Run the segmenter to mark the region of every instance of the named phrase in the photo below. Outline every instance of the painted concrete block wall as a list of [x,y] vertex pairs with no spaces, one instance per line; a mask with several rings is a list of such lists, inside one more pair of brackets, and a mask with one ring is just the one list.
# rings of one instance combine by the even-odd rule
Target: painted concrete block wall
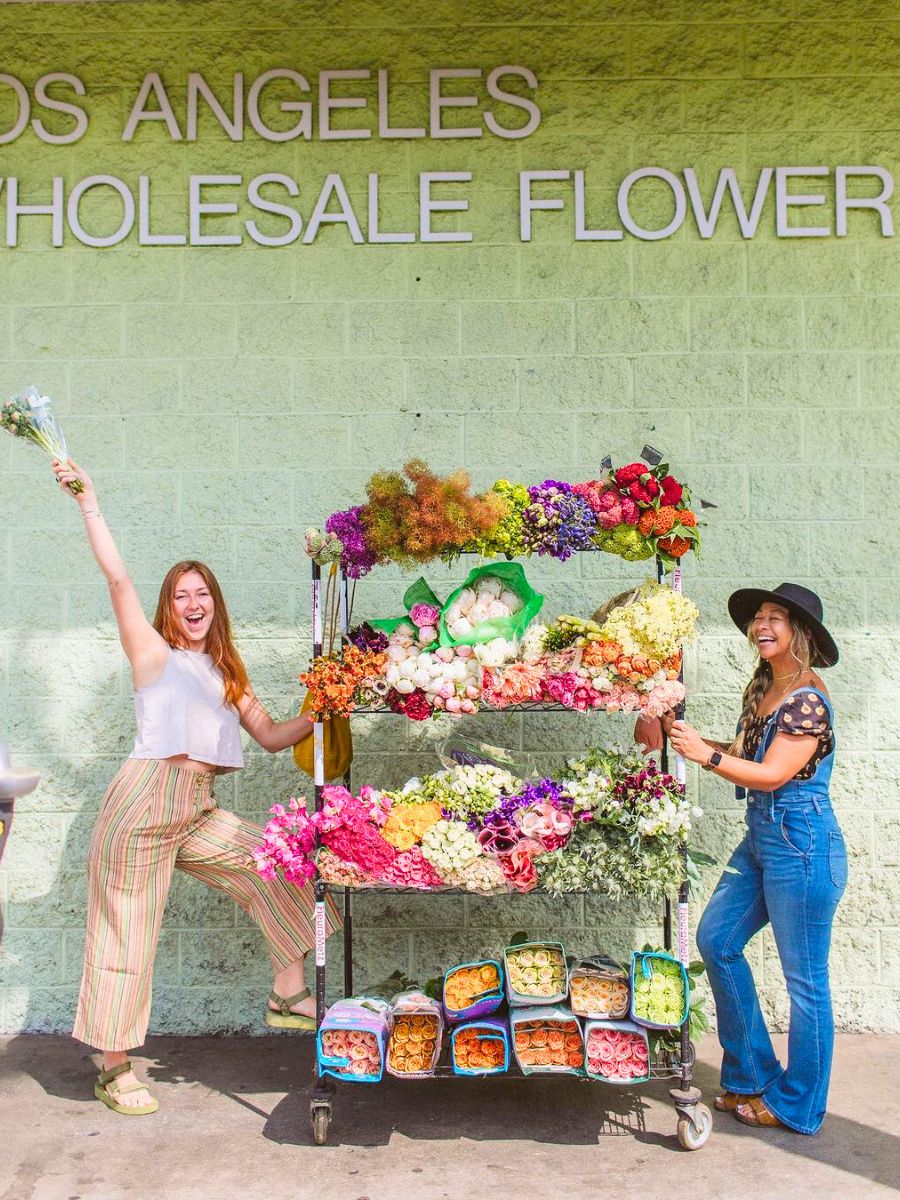
[[[30,83],[47,70],[71,70],[86,82],[90,129],[80,144],[48,147],[29,134],[0,148],[0,177],[16,176],[31,202],[48,199],[50,176],[152,177],[154,229],[185,229],[188,175],[284,173],[299,181],[306,218],[328,171],[340,171],[363,219],[367,173],[379,172],[383,229],[416,229],[419,171],[471,169],[470,212],[441,219],[475,234],[471,244],[354,245],[340,225],[292,247],[84,247],[71,236],[52,249],[48,217],[22,217],[18,247],[0,247],[0,391],[35,382],[57,399],[76,458],[89,468],[149,612],[165,569],[184,555],[204,558],[220,576],[254,685],[276,714],[294,712],[311,641],[302,529],[357,499],[369,472],[422,453],[439,469],[467,465],[475,480],[591,477],[607,451],[627,461],[649,440],[701,494],[715,500],[701,563],[689,563],[685,585],[703,608],[702,639],[690,655],[691,716],[709,733],[728,735],[751,659],[724,613],[734,587],[793,579],[820,590],[843,657],[829,677],[839,717],[834,796],[851,851],[851,878],[835,931],[832,972],[841,1028],[896,1028],[900,1006],[900,744],[896,581],[900,354],[900,254],[871,213],[851,214],[847,238],[776,239],[771,201],[753,239],[744,240],[728,205],[714,237],[702,240],[692,219],[666,241],[573,242],[571,194],[564,212],[536,212],[532,242],[519,241],[517,171],[583,168],[594,223],[615,218],[615,188],[634,166],[693,167],[708,193],[721,166],[734,166],[749,189],[762,165],[900,164],[900,26],[895,5],[868,0],[769,3],[583,0],[406,3],[162,2],[0,6],[1,69]],[[55,492],[47,465],[7,438],[0,443],[0,728],[18,761],[44,770],[42,787],[19,806],[0,881],[8,922],[0,959],[0,1031],[69,1029],[81,965],[87,841],[100,797],[133,738],[129,677],[75,508]],[[437,66],[492,67],[512,61],[538,75],[542,125],[526,140],[231,142],[206,112],[198,143],[171,142],[158,122],[123,144],[120,133],[143,73],[157,68],[180,105],[188,70],[201,71],[225,99],[235,69],[252,79],[269,66],[390,68],[397,125],[427,117],[426,69]],[[357,900],[357,980],[380,978],[397,965],[423,978],[454,958],[496,948],[513,928],[560,935],[572,951],[622,950],[655,935],[656,907],[527,897],[504,903],[456,896]],[[268,963],[259,935],[228,900],[176,877],[159,948],[153,1031],[259,1030]],[[447,729],[366,717],[356,727],[356,781],[390,785],[435,765],[433,744]],[[599,555],[564,565],[533,562],[528,575],[548,593],[548,611],[587,611],[641,571]],[[490,716],[477,723],[488,739],[532,750],[548,767],[597,736],[625,736],[616,722]],[[303,784],[290,759],[249,749],[247,770],[218,784],[220,802],[256,819]],[[692,777],[705,811],[699,844],[723,858],[741,834],[742,810],[722,783]],[[396,572],[381,570],[357,589],[358,616],[394,613],[404,585]],[[787,1006],[769,933],[751,946],[768,1011],[783,1023]],[[661,226],[672,213],[666,195],[649,187],[638,204],[642,221]],[[84,222],[100,229],[122,215],[98,193],[83,204]],[[802,217],[834,221],[832,202]],[[460,572],[428,571],[437,589]]]

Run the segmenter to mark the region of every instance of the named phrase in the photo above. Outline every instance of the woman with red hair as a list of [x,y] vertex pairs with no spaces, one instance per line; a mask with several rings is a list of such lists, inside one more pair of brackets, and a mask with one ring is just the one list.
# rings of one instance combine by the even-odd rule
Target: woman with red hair
[[[275,975],[265,1017],[267,1025],[291,1029],[314,1029],[314,1004],[304,983],[304,958],[314,941],[312,886],[298,888],[280,879],[268,884],[258,875],[252,851],[262,840],[262,828],[218,807],[212,788],[216,774],[242,769],[241,725],[262,748],[275,753],[308,737],[312,727],[306,716],[275,722],[255,695],[233,638],[224,598],[212,570],[192,559],[174,564],[164,579],[152,625],[147,619],[111,533],[101,513],[91,478],[71,460],[53,465],[61,489],[79,504],[91,550],[107,581],[122,644],[132,668],[137,726],[136,746],[107,789],[95,827],[88,857],[89,893],[84,967],[73,1036],[102,1050],[103,1060],[94,1095],[114,1111],[131,1116],[156,1112],[157,1102],[134,1075],[127,1051],[143,1043],[149,1019],[153,965],[161,922],[174,867],[230,895],[258,924],[268,944]],[[337,924],[336,911],[329,911],[331,931]],[[77,479],[84,491],[71,491]]]

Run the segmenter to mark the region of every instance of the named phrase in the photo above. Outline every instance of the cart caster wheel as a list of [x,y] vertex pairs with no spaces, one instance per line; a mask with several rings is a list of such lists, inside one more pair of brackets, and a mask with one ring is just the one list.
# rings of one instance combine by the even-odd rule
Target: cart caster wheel
[[325,1145],[328,1140],[329,1130],[332,1114],[331,1105],[322,1104],[311,1106],[311,1116],[313,1140],[316,1145]]
[[680,1115],[677,1124],[677,1134],[680,1145],[687,1150],[696,1150],[702,1148],[709,1138],[712,1128],[712,1115],[710,1110],[706,1105],[699,1103],[692,1107],[690,1115],[684,1114]]

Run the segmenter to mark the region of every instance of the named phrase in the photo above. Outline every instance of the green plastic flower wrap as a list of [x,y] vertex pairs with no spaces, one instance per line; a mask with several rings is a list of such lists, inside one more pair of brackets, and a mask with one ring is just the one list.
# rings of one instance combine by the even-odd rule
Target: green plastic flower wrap
[[631,1019],[647,1028],[664,1029],[680,1027],[689,1016],[689,1002],[690,988],[686,969],[680,961],[670,955],[653,952],[635,951],[632,955],[631,977],[632,981]]
[[[529,585],[522,566],[517,563],[484,564],[472,570],[461,585],[450,594],[441,611],[440,622],[440,644],[444,646],[481,644],[500,638],[512,641],[520,638],[541,609],[544,597]],[[510,615],[492,615],[491,606],[506,610]],[[477,614],[470,620],[462,614]]]
[[[366,623],[374,629],[388,635],[392,634],[397,628],[404,624],[408,626],[411,634],[416,634],[420,640],[422,649],[426,649],[437,643],[437,636],[431,637],[429,632],[434,626],[420,624],[417,613],[422,610],[440,610],[441,606],[440,601],[427,582],[423,577],[419,577],[409,587],[404,594],[402,602],[407,615],[394,618],[380,619],[371,619]],[[413,609],[417,610],[416,617],[413,617]],[[423,638],[422,629],[427,631]]]

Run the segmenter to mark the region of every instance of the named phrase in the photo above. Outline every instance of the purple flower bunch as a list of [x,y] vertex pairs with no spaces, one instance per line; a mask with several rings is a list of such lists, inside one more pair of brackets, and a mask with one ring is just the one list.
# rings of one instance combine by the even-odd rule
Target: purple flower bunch
[[670,773],[660,771],[653,760],[649,760],[648,766],[639,771],[627,775],[614,785],[613,798],[625,809],[631,809],[648,800],[662,800],[668,793],[678,797],[685,795],[685,786],[677,781]]
[[591,549],[593,536],[597,528],[597,518],[591,506],[583,496],[577,494],[569,483],[547,479],[541,484],[528,487],[530,502],[523,512],[523,540],[529,552],[552,556],[564,562],[574,551]]
[[379,653],[387,650],[390,641],[384,632],[375,630],[368,622],[364,622],[350,631],[349,638],[350,642],[360,650]]
[[567,795],[559,784],[548,777],[532,783],[525,782],[520,793],[504,798],[497,807],[485,816],[483,823],[485,827],[505,825],[514,822],[518,811],[525,808],[548,801],[558,808],[569,808],[572,804],[571,798]]
[[341,564],[347,576],[356,579],[368,574],[378,561],[377,556],[367,544],[365,530],[360,518],[362,507],[358,505],[345,510],[333,513],[327,520],[325,526],[326,532],[333,534],[340,540],[343,546]]

